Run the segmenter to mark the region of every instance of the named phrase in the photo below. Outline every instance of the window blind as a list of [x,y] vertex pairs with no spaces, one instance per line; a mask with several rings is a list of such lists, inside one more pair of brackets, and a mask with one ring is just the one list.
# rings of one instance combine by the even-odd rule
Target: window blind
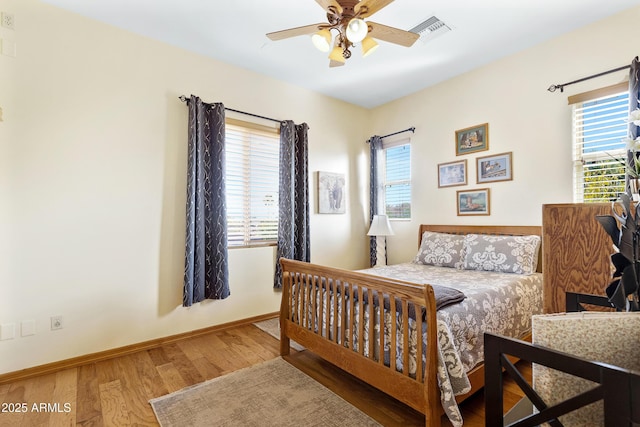
[[235,120],[226,119],[226,187],[228,238],[228,245],[232,247],[276,243],[278,231],[279,143],[279,134],[276,129]]
[[613,200],[624,190],[625,182],[625,171],[624,164],[626,157],[626,146],[624,140],[628,133],[628,121],[629,101],[628,90],[573,104],[574,175],[574,202],[607,202]]
[[385,156],[385,180],[384,184],[385,210],[389,218],[402,219],[406,219],[411,218],[411,174],[410,159],[411,152],[410,145],[406,139],[399,142],[388,144],[383,144]]

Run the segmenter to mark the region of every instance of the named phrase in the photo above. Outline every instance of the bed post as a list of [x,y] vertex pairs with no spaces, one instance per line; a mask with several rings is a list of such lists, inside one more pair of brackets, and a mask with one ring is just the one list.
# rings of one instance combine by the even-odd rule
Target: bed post
[[431,344],[437,341],[437,325],[435,296],[433,288],[429,285],[425,283],[424,290],[427,326],[426,331],[427,338],[425,375],[424,380],[425,414],[425,423],[426,427],[435,427],[441,425],[440,418],[441,411],[439,399],[440,393],[437,381],[437,346]]
[[282,271],[283,271],[282,284],[282,293],[280,313],[280,356],[286,356],[290,354],[290,340],[286,332],[287,327],[286,322],[290,315],[290,299],[291,279],[290,274],[283,266]]

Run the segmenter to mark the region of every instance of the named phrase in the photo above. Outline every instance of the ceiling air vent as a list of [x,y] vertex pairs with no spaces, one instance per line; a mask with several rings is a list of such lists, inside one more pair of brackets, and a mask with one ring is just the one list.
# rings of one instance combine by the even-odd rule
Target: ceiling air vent
[[445,23],[434,16],[432,16],[421,23],[417,25],[409,31],[420,35],[420,41],[425,42],[431,40],[451,30],[451,28],[445,24]]

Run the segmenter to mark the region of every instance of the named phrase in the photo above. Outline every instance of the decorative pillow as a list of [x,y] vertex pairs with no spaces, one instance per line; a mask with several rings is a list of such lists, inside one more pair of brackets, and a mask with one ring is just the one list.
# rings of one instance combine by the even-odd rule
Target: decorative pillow
[[422,236],[421,246],[413,262],[419,264],[458,268],[462,268],[463,254],[462,254],[464,239],[463,235],[450,234],[425,231]]
[[525,236],[508,236],[467,234],[464,239],[464,256],[463,268],[469,270],[478,270],[524,274],[530,274],[535,272],[537,267],[540,237],[535,235]]

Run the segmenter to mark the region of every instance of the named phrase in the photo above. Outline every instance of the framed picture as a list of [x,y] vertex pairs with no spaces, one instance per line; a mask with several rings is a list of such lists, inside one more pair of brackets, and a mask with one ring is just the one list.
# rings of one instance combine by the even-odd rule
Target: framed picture
[[457,216],[476,215],[490,215],[490,188],[482,188],[484,189],[462,190],[457,191]]
[[476,159],[477,163],[477,183],[481,183],[502,181],[513,180],[512,167],[512,152],[507,152],[505,153],[498,154],[491,156],[479,157]]
[[318,172],[318,212],[321,214],[344,214],[346,204],[345,200],[346,196],[345,179],[345,175],[340,173]]
[[479,125],[455,131],[456,147],[456,155],[462,155],[482,151],[488,150],[489,148],[488,123]]
[[467,184],[467,159],[464,160],[438,164],[438,188],[465,185]]

